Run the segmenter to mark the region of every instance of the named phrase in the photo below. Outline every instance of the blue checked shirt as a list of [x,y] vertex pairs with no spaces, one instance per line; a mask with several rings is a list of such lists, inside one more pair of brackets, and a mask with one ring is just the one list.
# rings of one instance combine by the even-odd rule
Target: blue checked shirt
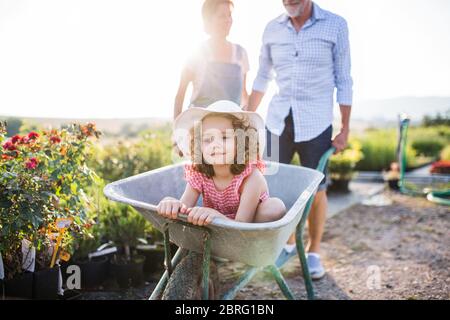
[[253,91],[265,92],[270,81],[275,78],[279,90],[273,97],[269,105],[266,123],[267,128],[276,135],[281,135],[284,129],[284,119],[289,113],[291,106],[294,122],[295,142],[308,141],[318,136],[333,122],[333,101],[334,89],[337,88],[337,103],[352,106],[352,87],[353,83],[350,72],[351,65],[347,23],[343,18],[328,11],[321,9],[317,4],[313,3],[312,15],[297,33],[288,16],[284,14],[268,23],[264,31],[258,73],[253,85]]

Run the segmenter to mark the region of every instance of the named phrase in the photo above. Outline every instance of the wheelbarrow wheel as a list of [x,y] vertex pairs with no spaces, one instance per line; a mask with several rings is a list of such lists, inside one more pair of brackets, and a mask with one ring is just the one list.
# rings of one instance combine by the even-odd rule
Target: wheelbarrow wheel
[[[203,255],[195,252],[189,252],[179,263],[175,268],[162,295],[162,300],[198,300],[202,299],[202,263]],[[219,294],[219,277],[216,264],[211,259],[210,263],[209,282],[209,291],[208,300],[214,300]]]

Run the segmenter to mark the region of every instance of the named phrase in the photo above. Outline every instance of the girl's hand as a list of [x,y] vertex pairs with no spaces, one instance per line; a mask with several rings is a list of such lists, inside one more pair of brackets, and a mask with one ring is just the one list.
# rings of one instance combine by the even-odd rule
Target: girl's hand
[[215,217],[219,217],[224,218],[224,214],[223,216],[220,212],[211,208],[203,207],[191,207],[193,208],[188,208],[186,211],[188,215],[188,219],[187,217],[188,222],[193,223],[191,224],[202,226],[210,224]]
[[157,212],[162,216],[171,219],[177,219],[178,215],[178,212],[181,211],[181,212],[186,211],[187,207],[179,200],[171,197],[167,197],[160,201],[160,202],[157,207]]

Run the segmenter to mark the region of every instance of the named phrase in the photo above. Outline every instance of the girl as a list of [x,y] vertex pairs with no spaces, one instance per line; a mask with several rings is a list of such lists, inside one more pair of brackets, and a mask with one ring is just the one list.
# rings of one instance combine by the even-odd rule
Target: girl
[[[170,197],[164,198],[157,207],[158,213],[167,218],[176,219],[179,213],[188,214],[188,221],[199,226],[210,224],[214,218],[229,219],[244,222],[265,222],[279,220],[284,214],[286,209],[281,199],[269,197],[269,190],[263,174],[265,165],[261,158],[263,147],[262,135],[254,134],[264,132],[264,121],[257,113],[242,111],[240,107],[231,101],[219,101],[206,108],[190,108],[177,117],[174,125],[176,140],[183,153],[190,156],[192,163],[186,164],[184,177],[187,182],[185,190],[180,200]],[[203,199],[203,207],[194,206],[201,194]],[[183,140],[183,136],[189,138]],[[251,142],[255,142],[252,148]]]
[[187,87],[192,82],[193,86],[193,90],[190,102],[190,106],[205,107],[218,100],[229,100],[239,104],[247,104],[248,95],[245,84],[246,82],[246,76],[249,66],[247,54],[244,48],[227,40],[232,24],[232,16],[233,2],[228,0],[205,0],[202,9],[202,14],[205,32],[209,35],[209,38],[188,61],[182,73],[174,105],[174,119],[181,113]]

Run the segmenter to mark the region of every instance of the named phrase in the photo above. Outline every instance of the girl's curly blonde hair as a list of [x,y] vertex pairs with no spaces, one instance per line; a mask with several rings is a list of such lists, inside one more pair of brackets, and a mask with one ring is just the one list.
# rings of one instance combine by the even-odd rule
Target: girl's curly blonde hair
[[[235,139],[236,153],[234,157],[234,163],[231,165],[230,170],[233,175],[237,175],[243,172],[246,167],[251,160],[256,157],[259,161],[259,153],[260,145],[258,139],[257,130],[249,124],[249,119],[245,116],[241,118],[229,113],[211,113],[202,118],[203,119],[190,130],[190,155],[194,170],[204,174],[211,179],[214,175],[213,165],[209,164],[204,161],[201,146],[201,127],[202,121],[210,117],[220,117],[231,120],[234,132],[235,132],[234,139]],[[238,151],[244,148],[243,163],[238,163]],[[243,135],[236,134],[236,131],[243,134]],[[241,143],[242,148],[237,147]]]

